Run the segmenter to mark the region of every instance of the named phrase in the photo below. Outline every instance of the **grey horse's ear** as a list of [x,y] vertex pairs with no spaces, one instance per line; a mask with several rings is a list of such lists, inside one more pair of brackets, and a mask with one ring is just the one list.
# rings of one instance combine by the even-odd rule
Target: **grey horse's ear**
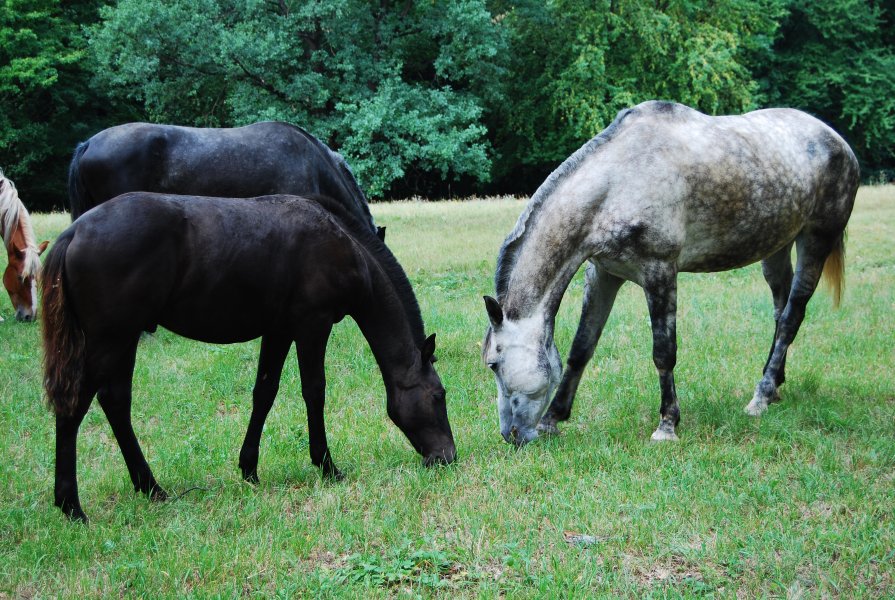
[[483,296],[485,303],[487,312],[492,326],[495,328],[499,327],[502,323],[504,318],[503,310],[499,303],[495,298],[488,296]]
[[435,343],[436,334],[434,333],[425,339],[425,340],[421,349],[421,354],[423,363],[429,362],[433,363],[437,360],[434,355],[436,347],[436,341]]

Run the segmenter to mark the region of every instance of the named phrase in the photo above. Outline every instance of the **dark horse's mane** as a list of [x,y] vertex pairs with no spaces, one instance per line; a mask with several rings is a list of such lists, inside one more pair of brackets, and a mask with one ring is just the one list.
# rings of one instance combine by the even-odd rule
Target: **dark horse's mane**
[[339,202],[327,196],[317,195],[308,195],[304,197],[317,203],[340,222],[346,226],[353,238],[357,241],[369,252],[382,268],[392,283],[406,315],[413,336],[417,347],[421,347],[425,337],[424,325],[418,303],[407,275],[397,260],[389,249],[379,237],[371,232],[368,227],[361,223]]
[[366,215],[372,219],[368,204],[368,200],[359,185],[350,167],[344,157],[330,148],[315,136],[303,128],[292,123],[284,122],[280,122],[296,130],[312,142],[326,155],[334,162],[341,177],[343,183],[349,192],[353,194]]

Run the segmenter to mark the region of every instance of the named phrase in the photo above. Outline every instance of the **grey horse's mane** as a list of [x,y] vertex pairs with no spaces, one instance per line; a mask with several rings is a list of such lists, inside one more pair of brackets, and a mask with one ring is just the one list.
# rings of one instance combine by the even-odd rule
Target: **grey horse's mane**
[[563,180],[576,170],[582,162],[615,136],[622,121],[636,109],[626,109],[621,111],[610,125],[576,151],[554,170],[534,193],[510,234],[506,238],[499,252],[495,277],[495,286],[498,300],[502,300],[506,292],[512,270],[529,222],[533,222],[541,208]]

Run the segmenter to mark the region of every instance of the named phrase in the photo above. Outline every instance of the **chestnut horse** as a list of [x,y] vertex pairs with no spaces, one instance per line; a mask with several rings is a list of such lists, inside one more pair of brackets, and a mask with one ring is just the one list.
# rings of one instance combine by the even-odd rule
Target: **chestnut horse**
[[46,241],[36,245],[29,214],[20,200],[13,182],[5,177],[0,170],[0,231],[8,256],[8,263],[3,275],[3,284],[9,294],[17,321],[31,322],[35,317],[37,302],[35,279],[40,269],[40,256],[50,242]]
[[145,460],[130,422],[133,371],[140,333],[161,326],[187,338],[220,345],[262,338],[250,423],[238,460],[244,479],[256,482],[261,429],[277,393],[283,364],[293,342],[296,346],[304,399],[307,407],[311,461],[328,477],[341,477],[330,455],[324,425],[324,363],[327,341],[334,324],[350,314],[371,347],[385,382],[388,414],[428,464],[453,462],[456,452],[445,403],[445,392],[434,366],[435,337],[426,337],[419,308],[406,274],[381,240],[333,199],[275,196],[247,199],[193,197],[137,192],[121,195],[85,213],[60,235],[46,259],[41,279],[46,392],[56,418],[56,458],[55,503],[73,520],[87,520],[79,502],[75,463],[76,435],[95,394],[119,444],[135,489],[158,501],[167,498]]

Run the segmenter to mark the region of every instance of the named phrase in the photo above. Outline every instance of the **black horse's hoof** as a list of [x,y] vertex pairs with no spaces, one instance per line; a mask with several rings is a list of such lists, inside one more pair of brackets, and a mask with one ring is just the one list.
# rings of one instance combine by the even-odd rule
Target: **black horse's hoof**
[[253,469],[249,471],[243,470],[242,474],[244,481],[250,484],[254,485],[258,485],[260,482],[257,470]]
[[337,468],[332,464],[321,466],[321,472],[324,479],[328,481],[337,482],[345,480],[345,475]]
[[65,501],[56,502],[56,505],[61,509],[68,519],[69,521],[84,524],[88,524],[89,520],[77,501],[73,502]]
[[162,488],[156,484],[150,490],[148,495],[151,502],[166,502],[169,498],[169,494]]

